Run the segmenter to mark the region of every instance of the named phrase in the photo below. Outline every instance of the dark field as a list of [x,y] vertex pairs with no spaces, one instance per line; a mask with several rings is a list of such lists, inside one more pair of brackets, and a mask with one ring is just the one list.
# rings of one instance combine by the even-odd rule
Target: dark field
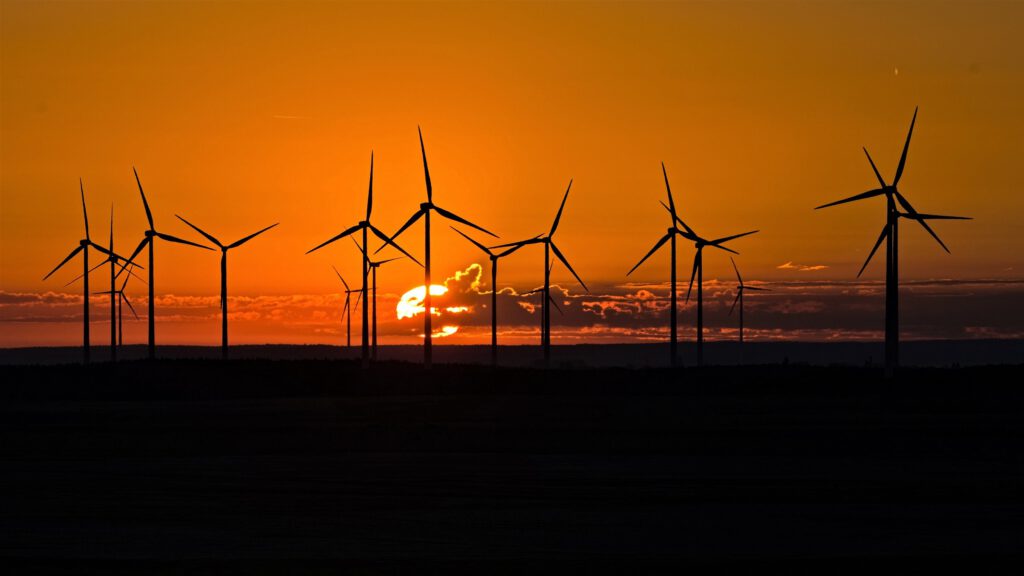
[[886,381],[877,369],[775,366],[670,370],[530,370],[441,365],[428,374],[412,364],[386,363],[364,373],[351,361],[164,360],[113,365],[0,368],[0,556],[3,564],[53,571],[304,573],[358,571],[512,572],[617,570],[633,574],[681,564],[725,563],[761,568],[793,560],[827,567],[961,565],[1018,560],[1024,540],[1024,367],[908,369]]

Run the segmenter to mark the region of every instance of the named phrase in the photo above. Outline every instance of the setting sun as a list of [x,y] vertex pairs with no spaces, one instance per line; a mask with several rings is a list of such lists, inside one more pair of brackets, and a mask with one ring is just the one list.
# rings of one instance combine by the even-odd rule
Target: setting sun
[[[425,286],[419,286],[404,293],[396,305],[396,313],[399,320],[416,317],[424,312],[424,306]],[[432,306],[431,313],[438,317],[449,314],[456,314],[471,311],[468,306],[456,306],[442,307]],[[458,332],[459,326],[449,323],[441,326],[432,332],[432,337],[445,337],[450,336]],[[446,286],[434,284],[431,287],[431,296],[436,298],[446,295],[449,291]],[[424,334],[420,334],[421,339]]]

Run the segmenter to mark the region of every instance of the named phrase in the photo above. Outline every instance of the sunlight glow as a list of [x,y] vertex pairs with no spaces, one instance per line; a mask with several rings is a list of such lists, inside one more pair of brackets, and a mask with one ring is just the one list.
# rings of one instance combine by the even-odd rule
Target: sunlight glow
[[[424,312],[424,306],[423,302],[425,295],[425,286],[419,286],[406,292],[400,299],[396,307],[396,311],[398,319],[411,318]],[[431,287],[431,296],[442,296],[449,291],[445,286],[433,284]],[[439,316],[440,313],[437,307],[432,307],[432,315]]]

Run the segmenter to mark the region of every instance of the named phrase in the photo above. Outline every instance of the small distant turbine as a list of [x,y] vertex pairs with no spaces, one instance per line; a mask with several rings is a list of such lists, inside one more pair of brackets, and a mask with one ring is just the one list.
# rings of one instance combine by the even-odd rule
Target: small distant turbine
[[134,274],[127,274],[119,289],[95,293],[98,294],[113,294],[117,296],[117,348],[123,347],[123,325],[122,304],[127,304],[137,321],[139,317],[125,292],[127,283]]
[[[509,255],[526,245],[526,241],[515,243],[508,249],[499,253],[495,253],[490,249],[470,237],[456,228],[452,227],[451,228],[483,252],[488,255],[491,266],[491,359],[492,367],[496,367],[498,359],[497,324],[497,279],[498,263],[499,259]],[[538,236],[533,239],[540,238]]]
[[[372,336],[371,359],[377,361],[377,308],[376,304],[377,286],[377,269],[384,264],[396,260],[403,258],[401,257],[396,257],[379,261],[374,261],[367,258],[367,263],[371,269],[372,277],[372,285],[370,293],[372,300]],[[366,252],[353,237],[352,240],[365,258]]]
[[[885,283],[885,362],[886,374],[891,376],[899,364],[899,304],[898,227],[899,217],[917,221],[935,240],[949,254],[949,249],[926,222],[928,220],[969,220],[969,217],[937,215],[918,213],[904,196],[898,191],[897,187],[905,167],[907,155],[918,111],[916,107],[892,184],[887,184],[879,172],[866,148],[865,153],[880,187],[844,199],[819,206],[815,210],[878,196],[886,196],[886,222],[877,241],[856,277],[860,276],[884,239],[887,245]],[[900,205],[904,211],[899,210]]]
[[550,257],[552,250],[555,255],[568,269],[584,289],[589,292],[588,288],[571,266],[553,240],[553,236],[557,229],[573,182],[570,180],[549,233],[529,240],[499,245],[491,248],[501,248],[540,243],[545,246],[544,275],[544,286],[545,296],[542,311],[543,323],[542,338],[544,361],[546,365],[550,363],[550,309],[547,303],[551,301],[550,294],[550,275],[553,265]]
[[351,349],[351,326],[350,297],[351,293],[357,293],[357,299],[354,306],[358,307],[359,303],[359,299],[362,295],[363,289],[353,290],[351,289],[338,270],[332,265],[332,267],[345,288],[345,301],[343,309],[342,320],[347,321],[346,334],[346,347]]
[[744,325],[744,316],[743,295],[746,290],[761,291],[767,291],[769,289],[745,285],[739,272],[734,259],[730,257],[735,272],[737,277],[738,285],[736,298],[728,314],[731,316],[738,303],[739,306],[739,342],[741,345],[744,341],[743,333]]
[[222,358],[226,360],[228,356],[228,307],[227,284],[227,258],[229,250],[240,246],[259,235],[277,226],[279,223],[272,224],[231,244],[225,245],[216,238],[198,227],[179,215],[175,216],[220,248],[221,252],[220,272],[221,276],[221,289],[220,298],[222,321]]

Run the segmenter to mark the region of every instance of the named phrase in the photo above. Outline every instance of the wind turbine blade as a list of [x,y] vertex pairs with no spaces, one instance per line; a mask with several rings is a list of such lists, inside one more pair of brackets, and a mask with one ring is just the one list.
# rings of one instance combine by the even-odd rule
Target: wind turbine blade
[[880,235],[859,272],[858,271],[857,277],[859,278],[874,255],[883,241],[885,240],[888,235],[890,231],[888,225],[884,226]]
[[915,111],[910,126],[905,143],[894,179],[893,186],[897,186],[901,178],[905,165],[908,151],[918,111],[918,107],[915,107]]
[[559,224],[561,216],[563,212],[566,201],[573,182],[571,178],[569,184],[565,193],[559,209],[554,220],[550,231],[548,235],[549,237],[554,234]]
[[[354,236],[350,236],[350,239],[357,248],[358,251],[366,257],[367,256],[365,251],[363,248],[355,238]],[[367,257],[367,262],[372,264],[372,261],[371,263]]]
[[374,154],[371,149],[371,160],[369,181],[367,203],[366,217],[365,220],[369,222],[372,211],[373,178],[374,170]]
[[421,127],[417,126],[421,148],[421,152],[424,170],[428,203],[432,203],[432,185],[427,161]]
[[884,188],[887,186],[883,178],[877,168],[872,158],[866,148],[867,147],[862,147],[872,168],[881,187]]
[[564,256],[553,242],[551,242],[550,245],[557,258],[561,261],[577,280],[584,289],[589,293],[589,289],[579,276],[574,270]]
[[670,187],[666,169],[663,161],[661,165],[663,171],[663,175],[666,187],[667,194],[669,202],[668,208],[674,223],[677,217],[676,209]]
[[155,230],[154,225],[152,214],[143,190],[136,168],[133,165],[133,171],[137,184],[143,203],[150,229],[151,230]]
[[374,226],[369,225],[370,230],[381,240],[387,245],[391,245],[419,266],[423,267],[423,264],[419,262],[416,258],[402,248],[390,238]]
[[543,241],[539,236],[534,238],[526,240],[519,241],[496,245],[489,247],[492,249],[513,247],[514,246],[523,246],[531,244],[542,243]]
[[722,250],[737,255],[741,254],[737,251],[729,248],[728,247],[715,244],[707,244],[708,246]]
[[134,317],[135,317],[138,321],[139,317],[137,313],[126,294],[124,294],[122,289],[120,295],[128,306]]
[[885,189],[874,189],[844,199],[822,205],[816,207],[815,210],[838,205],[850,202],[856,201],[881,195],[885,193]]
[[748,286],[743,286],[744,290],[766,291],[770,291],[770,289],[760,287]]
[[[125,289],[128,282],[133,274],[129,268],[129,274],[125,275],[124,281],[122,282],[121,287],[119,291],[123,293]],[[120,274],[120,271],[117,273]],[[123,272],[123,267],[122,270]],[[115,278],[116,280],[116,275]]]
[[218,240],[210,234],[204,231],[197,226],[193,224],[179,215],[176,215],[177,218],[198,232],[209,240],[217,246],[223,248],[223,244]]
[[[96,265],[89,269],[88,273],[90,273],[107,264],[110,260],[105,260]],[[73,279],[65,284],[65,287],[70,285],[76,282],[84,276],[84,273],[78,275]]]
[[85,226],[86,238],[87,240],[90,239],[89,225],[84,194],[84,185],[82,180],[80,176],[80,190],[83,212]]
[[651,250],[632,268],[627,273],[627,277],[634,271],[644,262],[651,256],[662,246],[669,240],[671,236],[670,234],[667,234],[658,240]]
[[700,255],[700,250],[699,248],[696,254],[695,254],[693,267],[689,284],[689,286],[685,302],[689,301],[692,290],[693,283],[696,276]]
[[358,307],[361,298],[363,294],[363,290],[361,289],[354,292],[357,292],[357,298],[353,306],[354,307]]
[[134,259],[141,251],[145,247],[147,243],[151,241],[151,237],[145,236],[140,242],[136,249],[132,252],[131,256],[126,261],[134,265]]
[[325,246],[343,238],[351,234],[360,230],[363,224],[358,224],[347,229],[334,237],[307,251],[306,254],[311,253]]
[[332,268],[336,273],[336,274],[341,281],[345,287],[346,290],[350,290],[349,286],[340,273],[332,264]]
[[43,280],[47,279],[86,247],[83,245],[79,245],[64,259],[51,271],[45,276],[44,276]]
[[754,234],[760,231],[759,230],[756,230],[729,236],[713,240],[707,243],[716,246],[723,243],[742,237]]
[[[674,215],[673,218],[675,222],[683,226],[684,230],[686,231],[683,236],[691,240],[695,241],[699,238],[694,231],[677,215]],[[672,215],[672,209],[662,201],[659,201],[662,206]]]
[[485,229],[466,220],[449,211],[445,210],[438,206],[434,205],[433,208],[436,211],[442,216],[450,220],[452,220],[471,227],[489,235],[495,238],[498,238],[498,236]]
[[548,299],[549,301],[559,313],[559,314],[564,316],[564,313],[560,307],[554,299],[549,296]]
[[924,219],[920,219],[915,217],[918,214],[906,198],[897,191],[896,196],[897,201],[909,212],[910,218],[917,221],[939,244],[947,253],[951,253],[948,248]]
[[212,251],[213,249],[207,246],[196,243],[189,241],[167,234],[156,232],[155,235],[160,238],[166,241],[188,245]]
[[741,291],[737,291],[737,294],[732,306],[728,314],[730,317],[734,311],[736,306],[739,303]]
[[414,213],[410,218],[399,230],[390,237],[392,241],[395,239],[422,217],[424,215],[424,211],[421,209]]
[[[88,245],[94,249],[108,256],[108,259],[115,255],[105,248],[89,240]],[[116,257],[121,258],[120,255]]]
[[345,302],[343,308],[343,313],[341,317],[341,321],[345,320],[346,316],[349,312],[350,302],[350,294],[346,293]]
[[972,220],[972,217],[955,216],[931,214],[925,214],[920,213],[912,215],[908,214],[902,217],[915,220]]
[[529,244],[536,243],[535,239],[527,241],[523,241],[516,243],[512,244],[510,248],[496,255],[496,258],[501,258],[509,255],[513,253],[523,247]]
[[256,232],[227,246],[228,249],[234,248],[240,246],[245,243],[257,236],[277,226],[280,223],[275,223]]
[[473,239],[456,228],[452,226],[449,227],[456,232],[474,245],[481,250],[490,256],[494,256],[490,249],[478,242]]
[[735,263],[734,259],[730,256],[730,260],[737,276],[738,281],[741,287],[743,286],[743,282],[737,266]]
[[375,263],[374,262],[375,266],[379,267],[384,264],[393,261],[398,260],[403,258],[405,257],[392,257],[394,258],[386,259]]

